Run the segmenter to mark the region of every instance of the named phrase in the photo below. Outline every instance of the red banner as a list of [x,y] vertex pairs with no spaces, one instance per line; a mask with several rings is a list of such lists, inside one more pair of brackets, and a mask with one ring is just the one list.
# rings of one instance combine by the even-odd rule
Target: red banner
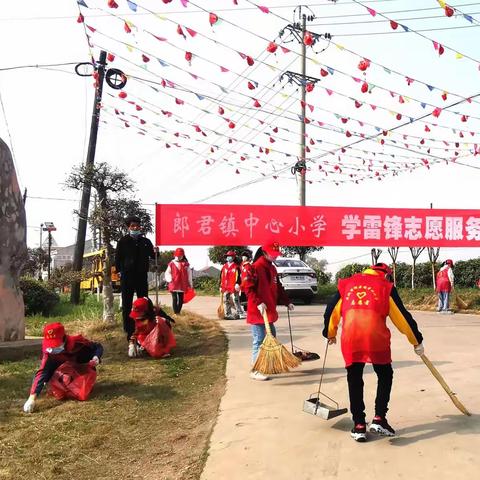
[[156,245],[258,245],[275,240],[281,245],[302,246],[354,246],[451,247],[480,247],[480,210],[468,210],[406,209],[298,206],[174,204],[162,205],[156,204]]

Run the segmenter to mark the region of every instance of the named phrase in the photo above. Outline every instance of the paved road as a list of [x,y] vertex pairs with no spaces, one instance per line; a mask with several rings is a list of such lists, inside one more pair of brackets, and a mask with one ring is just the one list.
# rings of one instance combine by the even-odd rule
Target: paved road
[[[221,402],[218,420],[211,438],[209,455],[201,480],[249,480],[386,479],[412,479],[458,480],[479,478],[480,464],[480,316],[458,314],[449,316],[426,312],[416,312],[415,317],[425,338],[426,353],[461,400],[474,415],[468,418],[459,412],[401,334],[392,326],[392,348],[395,372],[389,420],[397,431],[396,438],[375,438],[364,444],[355,443],[350,437],[351,422],[349,414],[327,421],[302,412],[303,401],[317,389],[321,366],[321,361],[307,363],[289,374],[279,375],[267,382],[256,382],[249,379],[251,337],[244,321],[222,321],[229,338],[229,354],[227,366],[227,390]],[[293,314],[295,344],[323,355],[324,346],[320,325],[324,307],[316,305],[307,306],[299,305]],[[347,408],[348,400],[344,367],[338,345],[329,349],[323,391]],[[201,296],[193,301],[188,308],[213,319],[217,306],[217,299]],[[372,417],[376,378],[371,368],[366,367],[365,378],[367,420]],[[279,340],[288,345],[288,327],[284,313],[278,323]]]

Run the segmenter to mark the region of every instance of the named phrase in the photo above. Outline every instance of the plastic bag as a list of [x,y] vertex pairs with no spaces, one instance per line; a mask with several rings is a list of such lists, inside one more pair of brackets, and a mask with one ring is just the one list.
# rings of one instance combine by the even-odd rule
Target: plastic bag
[[191,301],[196,295],[196,293],[194,289],[192,288],[188,288],[184,293],[183,303],[185,304]]
[[158,322],[154,329],[150,332],[143,342],[142,346],[152,358],[160,358],[170,353],[171,348],[177,345],[172,331],[163,317],[157,317]]
[[97,373],[95,368],[87,364],[80,364],[68,361],[59,366],[54,373],[48,384],[49,394],[53,395],[56,399],[61,400],[71,399],[76,400],[83,401],[87,400],[91,392],[96,381]]

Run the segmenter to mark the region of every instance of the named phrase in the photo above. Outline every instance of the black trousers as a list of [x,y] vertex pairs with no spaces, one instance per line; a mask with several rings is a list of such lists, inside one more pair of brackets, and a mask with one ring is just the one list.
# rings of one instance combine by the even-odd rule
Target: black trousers
[[[363,396],[364,391],[363,372],[365,363],[354,363],[347,368],[347,377],[350,401],[350,409],[354,423],[365,423],[365,406]],[[393,371],[391,363],[387,364],[373,364],[373,368],[377,376],[377,388],[375,404],[375,415],[385,417],[388,410],[388,404],[390,399],[393,377]]]
[[182,291],[173,291],[175,292],[171,292],[172,296],[172,307],[173,310],[176,314],[180,313],[183,305],[184,297],[184,292]]
[[135,329],[134,320],[130,318],[134,294],[136,293],[137,297],[144,297],[148,296],[148,283],[147,272],[129,272],[123,273],[122,271],[121,278],[122,313],[123,321],[123,328],[127,335],[127,340],[129,340]]

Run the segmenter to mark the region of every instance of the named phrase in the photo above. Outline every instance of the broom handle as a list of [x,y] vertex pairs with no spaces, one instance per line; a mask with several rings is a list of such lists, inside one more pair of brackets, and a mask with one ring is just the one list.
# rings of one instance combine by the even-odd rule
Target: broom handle
[[265,308],[263,315],[264,323],[265,323],[266,333],[268,335],[272,335],[272,334],[271,330],[270,325],[268,320],[267,311]]
[[451,390],[441,375],[436,368],[426,356],[422,353],[421,358],[425,364],[443,388],[450,398],[456,407],[465,415],[470,416],[470,413]]
[[294,353],[294,349],[292,333],[290,317],[290,312],[287,306],[287,312],[288,320],[289,330],[291,346],[291,350],[292,354]]

